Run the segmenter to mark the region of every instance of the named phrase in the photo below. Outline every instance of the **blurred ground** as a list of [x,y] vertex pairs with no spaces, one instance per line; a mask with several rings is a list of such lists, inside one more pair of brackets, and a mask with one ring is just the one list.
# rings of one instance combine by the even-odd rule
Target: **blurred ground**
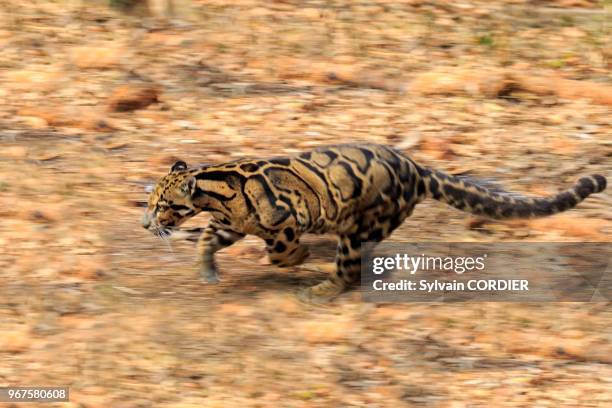
[[[175,17],[128,15],[96,2],[36,0],[0,3],[0,308],[0,385],[70,385],[71,407],[386,406],[478,407],[499,406],[608,406],[612,403],[611,314],[609,304],[364,304],[354,292],[325,307],[308,307],[295,301],[295,290],[323,277],[309,267],[332,259],[334,243],[324,238],[305,267],[287,271],[265,266],[261,242],[252,238],[218,254],[223,283],[210,287],[197,281],[194,248],[186,242],[165,246],[138,225],[146,190],[178,157],[192,164],[225,161],[244,156],[272,156],[337,142],[368,141],[394,145],[426,164],[452,172],[468,171],[502,181],[508,188],[533,194],[553,193],[592,171],[612,176],[611,3],[583,0],[535,1],[267,1],[185,1]],[[505,223],[479,221],[432,201],[424,202],[391,239],[414,241],[611,241],[610,189],[567,213],[540,221]]]

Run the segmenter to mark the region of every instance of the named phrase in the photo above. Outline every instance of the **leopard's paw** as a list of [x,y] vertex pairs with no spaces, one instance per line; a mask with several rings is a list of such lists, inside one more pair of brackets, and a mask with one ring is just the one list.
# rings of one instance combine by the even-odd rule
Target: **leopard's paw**
[[213,266],[214,267],[208,266],[204,266],[200,268],[200,276],[201,280],[205,283],[214,284],[221,282],[218,276],[217,269]]
[[316,263],[310,262],[310,263],[300,266],[300,270],[301,269],[308,271],[312,271],[320,273],[324,273],[330,275],[334,273],[337,270],[337,266],[335,262],[320,262]]
[[328,279],[314,286],[299,290],[297,296],[299,300],[307,303],[318,304],[322,304],[330,302],[344,292],[347,289],[344,285],[336,283]]

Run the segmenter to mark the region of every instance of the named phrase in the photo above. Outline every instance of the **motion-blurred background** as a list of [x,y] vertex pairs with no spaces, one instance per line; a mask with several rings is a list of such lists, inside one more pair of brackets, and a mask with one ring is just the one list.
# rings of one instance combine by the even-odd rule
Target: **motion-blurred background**
[[[222,284],[206,286],[197,280],[194,247],[185,242],[164,243],[140,228],[139,220],[147,189],[178,157],[192,164],[222,162],[241,157],[287,154],[325,144],[366,141],[394,145],[421,163],[449,171],[494,178],[511,189],[531,194],[550,194],[570,185],[580,174],[612,174],[612,4],[609,0],[493,1],[367,0],[363,1],[15,0],[0,3],[0,385],[70,385],[72,402],[56,406],[81,407],[379,406],[484,407],[494,406],[587,407],[612,405],[612,317],[609,303],[504,304],[500,303],[365,304],[355,291],[324,307],[312,307],[296,302],[295,291],[322,278],[316,265],[332,261],[335,245],[331,239],[313,240],[313,255],[305,266],[284,271],[267,265],[260,240],[250,238],[218,254]],[[569,212],[548,219],[516,222],[494,222],[476,219],[432,201],[424,202],[392,237],[393,241],[611,241],[612,233],[609,189]],[[204,225],[204,215],[191,224]]]

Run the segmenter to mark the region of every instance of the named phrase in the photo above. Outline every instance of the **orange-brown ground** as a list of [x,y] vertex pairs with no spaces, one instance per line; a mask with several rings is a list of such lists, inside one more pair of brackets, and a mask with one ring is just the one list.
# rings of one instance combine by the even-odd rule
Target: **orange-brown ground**
[[[532,194],[553,193],[592,171],[612,176],[612,114],[604,90],[612,86],[610,1],[418,1],[318,2],[240,0],[234,2],[190,1],[176,18],[130,16],[95,2],[36,0],[0,4],[0,377],[0,385],[68,385],[72,402],[55,406],[92,408],[278,406],[288,407],[377,406],[487,407],[491,406],[592,407],[612,405],[612,316],[609,303],[506,304],[501,303],[409,304],[367,305],[353,292],[324,307],[306,306],[296,301],[294,291],[323,277],[312,267],[331,260],[335,243],[323,238],[305,267],[282,271],[265,264],[261,242],[250,238],[218,255],[222,284],[208,287],[197,280],[193,245],[180,242],[168,247],[138,225],[146,190],[178,157],[192,164],[225,161],[244,156],[271,156],[336,142],[365,141],[392,144],[424,163],[449,171],[467,171],[497,179],[510,188]],[[391,239],[397,241],[611,241],[610,189],[563,215],[531,222],[481,222],[433,201],[422,204]],[[506,85],[512,75],[537,79],[538,89]],[[564,79],[586,84],[578,93]]]

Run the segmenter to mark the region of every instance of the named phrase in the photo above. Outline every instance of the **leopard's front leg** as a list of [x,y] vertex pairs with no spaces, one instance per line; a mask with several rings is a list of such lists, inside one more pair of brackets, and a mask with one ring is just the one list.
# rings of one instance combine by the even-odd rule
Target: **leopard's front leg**
[[221,249],[231,245],[246,235],[226,229],[214,223],[210,223],[203,231],[198,240],[197,246],[201,264],[200,267],[200,275],[202,279],[209,283],[217,283],[219,280],[216,266],[214,260],[214,254]]

